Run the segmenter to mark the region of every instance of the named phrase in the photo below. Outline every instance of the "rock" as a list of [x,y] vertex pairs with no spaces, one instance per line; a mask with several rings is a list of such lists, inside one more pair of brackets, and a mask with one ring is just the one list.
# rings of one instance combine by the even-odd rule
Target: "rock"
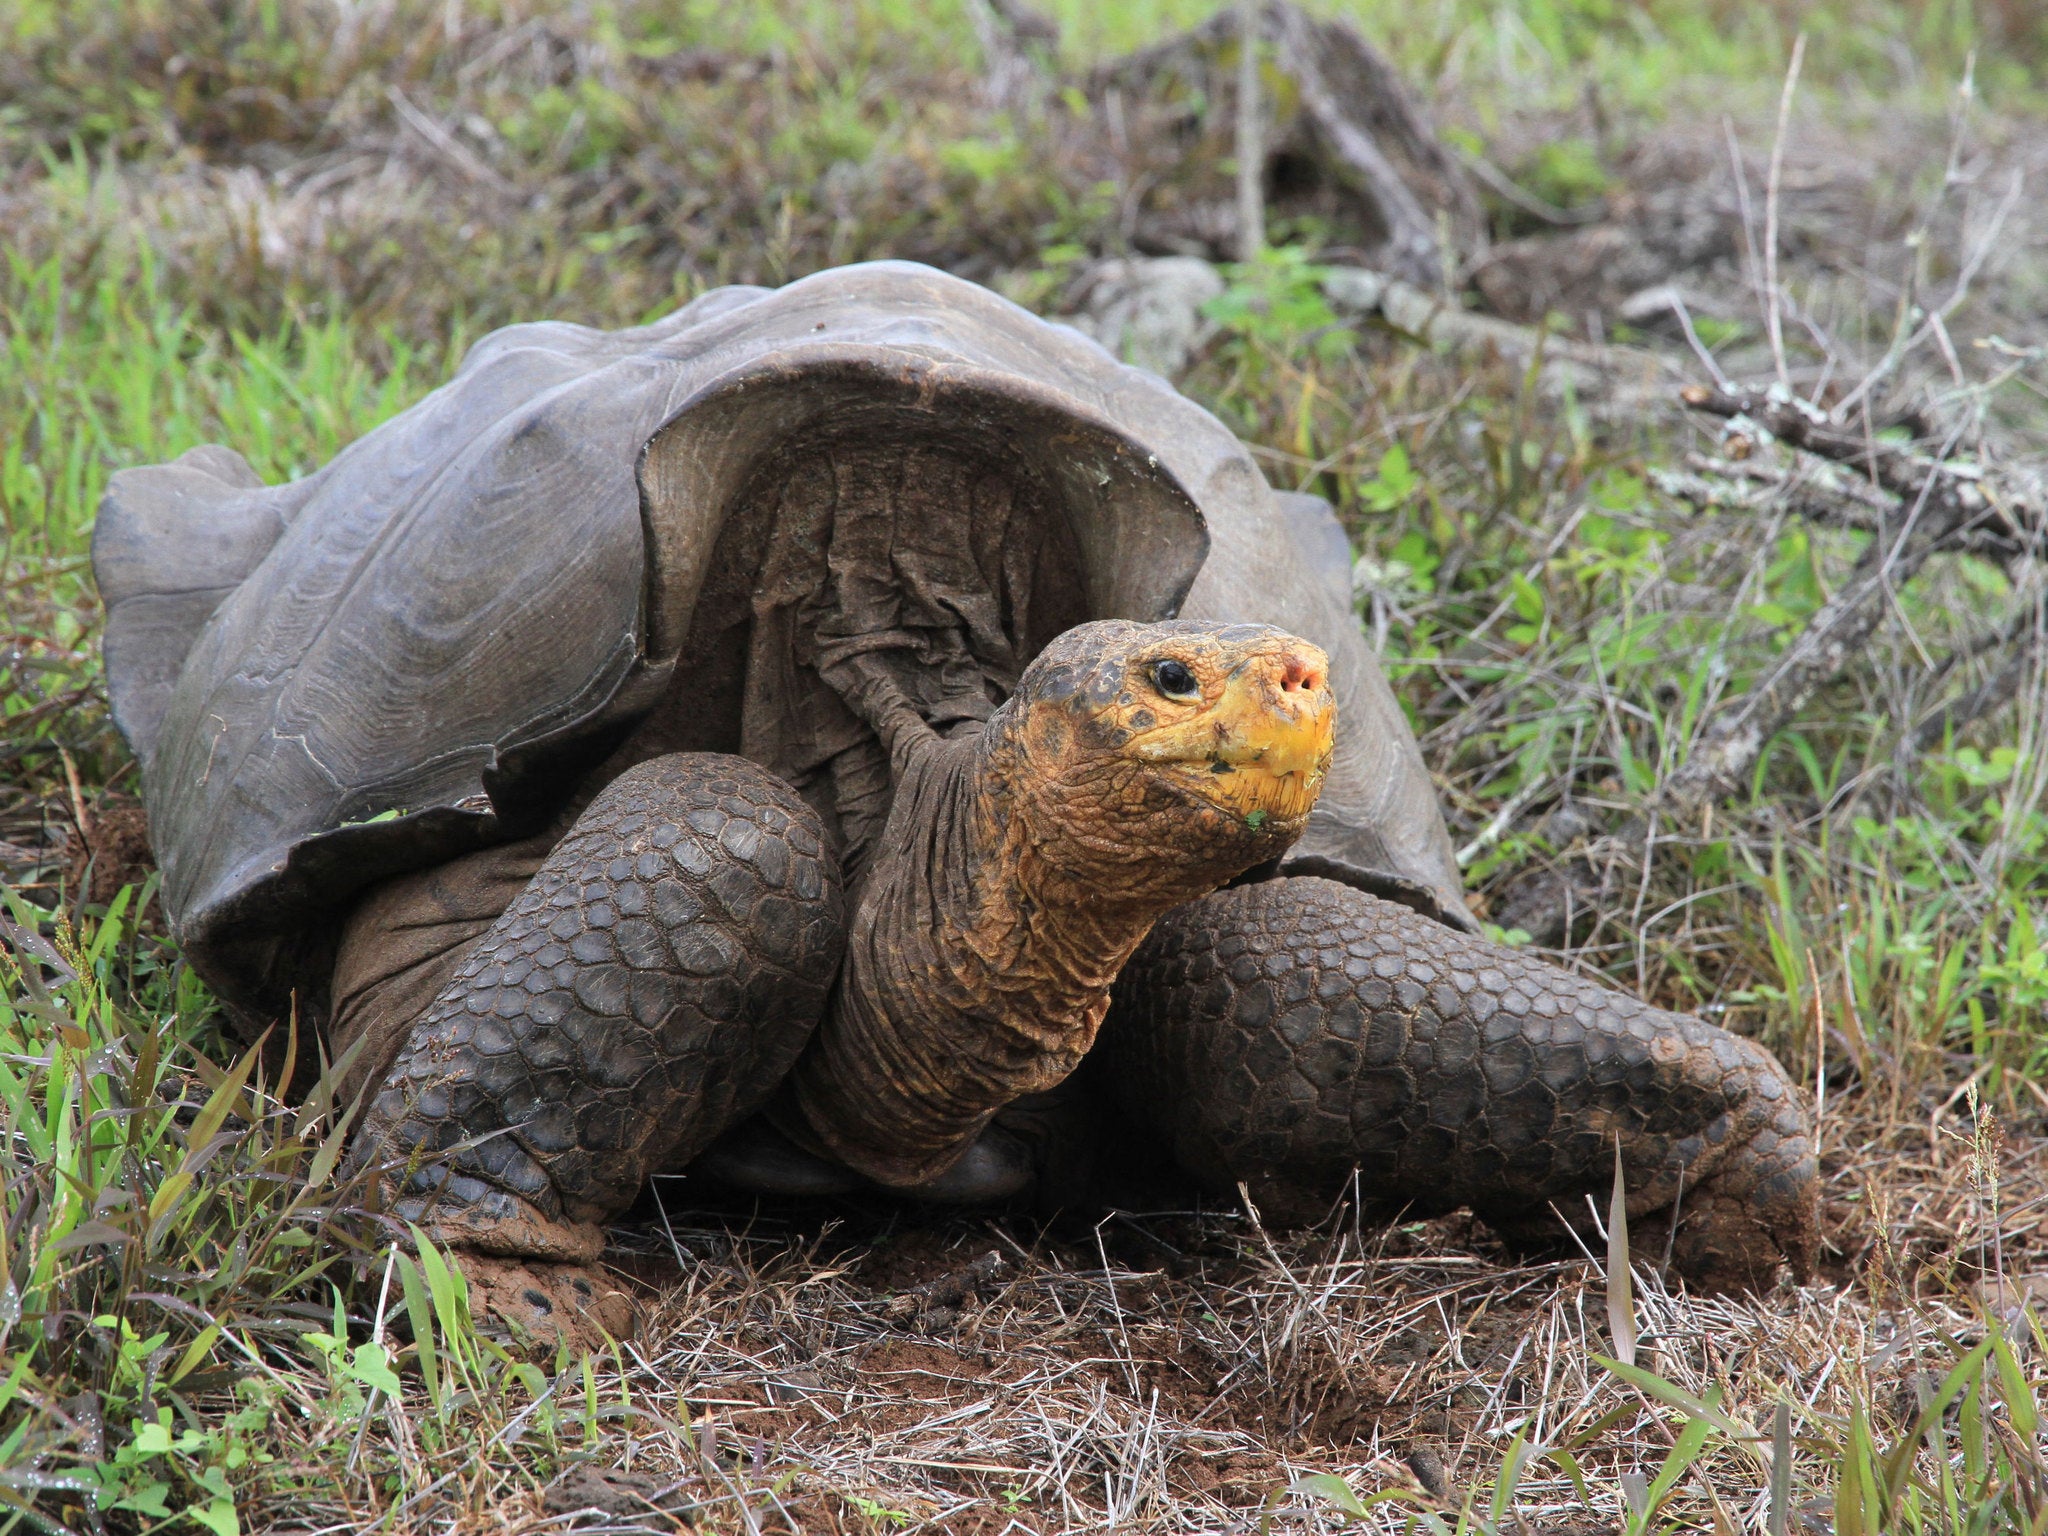
[[1578,322],[1587,312],[1611,312],[1621,292],[1631,292],[1664,279],[1669,272],[1626,227],[1610,223],[1558,235],[1533,236],[1496,245],[1472,273],[1472,282],[1494,313],[1514,322],[1533,325],[1556,313]]
[[1101,261],[1084,276],[1076,291],[1079,312],[1062,318],[1127,362],[1170,379],[1182,372],[1214,327],[1201,315],[1201,307],[1224,292],[1224,281],[1212,263],[1193,257],[1165,257],[1145,259]]
[[1433,1449],[1419,1445],[1410,1448],[1404,1459],[1407,1465],[1425,1491],[1440,1501],[1449,1499],[1450,1491],[1446,1470],[1441,1459]]
[[1597,874],[1584,858],[1568,858],[1561,866],[1539,865],[1517,876],[1492,903],[1491,920],[1505,931],[1521,930],[1538,948],[1560,949],[1598,915],[1599,880]]
[[1333,266],[1326,269],[1320,282],[1325,297],[1337,310],[1367,316],[1378,310],[1386,291],[1388,279],[1384,274],[1363,267]]
[[1478,363],[1493,357],[1519,366],[1541,356],[1538,388],[1548,397],[1598,405],[1605,414],[1631,418],[1650,404],[1667,398],[1679,375],[1673,362],[1647,350],[1548,336],[1535,328],[1464,310],[1453,296],[1420,287],[1388,273],[1365,267],[1333,266],[1323,270],[1323,294],[1339,313],[1352,320],[1379,318],[1389,326],[1449,356]]
[[1989,1313],[2010,1325],[2016,1325],[2016,1337],[2024,1332],[2023,1312],[2029,1308],[2038,1316],[2048,1316],[2048,1273],[2032,1273],[2010,1276],[1991,1276],[1979,1281],[1975,1288],[1976,1297]]
[[1566,799],[1560,801],[1540,822],[1539,829],[1554,850],[1564,850],[1576,843],[1591,836],[1598,829],[1594,818],[1576,801]]

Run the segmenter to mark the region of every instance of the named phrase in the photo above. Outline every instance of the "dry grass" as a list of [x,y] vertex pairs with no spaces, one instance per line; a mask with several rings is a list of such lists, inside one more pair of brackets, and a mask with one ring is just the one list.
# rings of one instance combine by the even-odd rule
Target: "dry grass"
[[[1583,1257],[1518,1263],[1465,1218],[1384,1228],[1355,1226],[1347,1203],[1312,1232],[1268,1235],[1244,1212],[1121,1214],[1088,1223],[915,1216],[884,1208],[672,1217],[616,1232],[621,1266],[657,1295],[642,1339],[591,1384],[613,1423],[597,1458],[673,1483],[717,1529],[962,1532],[1324,1530],[1347,1522],[1305,1477],[1335,1475],[1357,1490],[1407,1490],[1369,1522],[1393,1531],[1420,1508],[1454,1521],[1469,1497],[1486,1514],[1517,1444],[1570,1453],[1523,1464],[1505,1508],[1524,1530],[1593,1532],[1627,1525],[1629,1479],[1654,1480],[1686,1415],[1619,1378],[1598,1359],[1612,1354],[1604,1265]],[[1829,1528],[1842,1426],[1864,1413],[1881,1442],[1906,1435],[1927,1394],[1985,1328],[1976,1296],[2009,1313],[2048,1256],[2048,1146],[2009,1144],[1995,1217],[1968,1118],[1952,1103],[1916,1128],[1853,1097],[1830,1115],[1830,1254],[1823,1278],[1761,1298],[1702,1298],[1664,1284],[1650,1255],[1635,1271],[1636,1364],[1766,1437],[1774,1404],[1791,1405],[1794,1497],[1803,1527]],[[1763,1445],[1727,1436],[1690,1468],[1663,1515],[1687,1525],[1764,1529],[1768,1502]],[[563,1530],[527,1483],[502,1476],[470,1479],[412,1507],[409,1528]],[[377,1511],[373,1454],[359,1475],[302,1502],[277,1530],[345,1530]]]

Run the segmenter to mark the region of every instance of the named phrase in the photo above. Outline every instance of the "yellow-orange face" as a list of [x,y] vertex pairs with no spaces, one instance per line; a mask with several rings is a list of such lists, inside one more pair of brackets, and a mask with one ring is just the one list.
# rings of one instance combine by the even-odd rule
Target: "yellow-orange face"
[[1042,835],[1083,845],[1103,858],[1240,869],[1278,854],[1299,834],[1322,786],[1332,753],[1335,713],[1326,654],[1313,644],[1270,626],[1177,621],[1148,625],[1111,621],[1080,626],[1057,639],[1028,670],[1010,707],[1017,728],[1008,734],[1030,765],[1023,779]]
[[1241,816],[1255,829],[1264,818],[1299,824],[1313,807],[1331,758],[1335,716],[1326,656],[1317,646],[1274,629],[1240,639],[1234,628],[1206,634],[1172,636],[1134,658],[1133,682],[1103,714],[1129,732],[1122,751],[1130,757],[1173,775],[1185,789]]

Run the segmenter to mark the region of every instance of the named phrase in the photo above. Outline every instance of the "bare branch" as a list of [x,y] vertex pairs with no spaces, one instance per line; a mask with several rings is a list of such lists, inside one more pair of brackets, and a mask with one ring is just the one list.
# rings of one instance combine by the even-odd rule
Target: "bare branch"
[[1766,290],[1769,301],[1766,316],[1770,347],[1780,384],[1788,394],[1792,385],[1783,343],[1781,291],[1778,274],[1779,229],[1778,225],[1783,156],[1791,109],[1803,63],[1807,35],[1802,31],[1796,38],[1781,95],[1766,190],[1764,257]]
[[1875,538],[1858,561],[1849,580],[1820,607],[1766,676],[1707,725],[1687,760],[1657,789],[1659,807],[1684,819],[1708,801],[1734,794],[1755,764],[1765,742],[1791,722],[1801,709],[1858,653],[1887,613],[1889,592],[1915,574],[1948,532],[1939,517],[1910,517],[1896,539]]
[[1736,192],[1744,243],[1745,273],[1754,292],[1759,311],[1767,312],[1771,305],[1764,286],[1763,268],[1757,246],[1756,225],[1743,158],[1732,120],[1725,113],[1722,118],[1722,127],[1730,158],[1732,177]]
[[1574,227],[1598,223],[1609,215],[1605,197],[1597,197],[1589,203],[1570,209],[1560,207],[1524,189],[1483,156],[1460,148],[1459,157],[1469,172],[1491,191],[1522,211],[1552,225]]
[[1664,494],[1703,510],[1710,507],[1746,510],[1777,504],[1806,522],[1872,533],[1897,513],[1896,499],[1826,460],[1801,459],[1784,468],[1754,459],[1735,460],[1694,453],[1687,455],[1684,469],[1651,468],[1650,479]]
[[1704,729],[1685,763],[1658,787],[1658,806],[1682,817],[1737,790],[1771,736],[1781,730],[1858,653],[1889,611],[1892,595],[1963,528],[1978,523],[1993,510],[1979,487],[1950,472],[1946,460],[1953,438],[1933,460],[1852,438],[1825,424],[1817,411],[1771,397],[1729,396],[1696,387],[1683,392],[1686,404],[1718,414],[1767,421],[1774,436],[1814,452],[1870,469],[1881,485],[1908,502],[1903,519],[1885,519],[1845,583],[1824,602],[1761,681],[1715,716]]
[[1976,277],[1993,250],[2007,220],[2017,205],[2024,187],[2024,175],[2016,168],[2010,176],[2006,193],[1981,236],[1966,255],[1950,295],[1937,310],[1924,318],[1916,329],[1907,330],[1916,314],[1910,290],[1902,299],[1901,321],[1891,346],[1870,373],[1836,405],[1833,415],[1841,420],[1896,371],[1906,357],[1929,338],[1938,334],[1967,298]]
[[1904,504],[1916,504],[1924,499],[1946,546],[2006,559],[2043,554],[2048,526],[2048,497],[2040,483],[2014,475],[1988,474],[1983,466],[1926,454],[1856,434],[1832,424],[1821,412],[1794,401],[1752,392],[1729,392],[1693,385],[1680,393],[1689,408],[1732,421],[1747,421],[1776,440],[1815,455],[1868,473],[1877,485]]

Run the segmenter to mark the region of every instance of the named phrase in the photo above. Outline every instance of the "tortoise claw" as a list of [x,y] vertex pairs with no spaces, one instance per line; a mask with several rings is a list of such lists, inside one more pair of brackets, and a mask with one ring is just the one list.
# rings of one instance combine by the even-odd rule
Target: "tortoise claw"
[[[1674,1269],[1705,1289],[1721,1291],[1768,1288],[1780,1266],[1788,1266],[1796,1279],[1805,1279],[1815,1268],[1818,1244],[1817,1165],[1803,1104],[1788,1092],[1774,1113],[1751,1125],[1743,1141],[1732,1147],[1695,1190],[1681,1190],[1674,1203],[1637,1222],[1643,1253],[1661,1252],[1668,1241]],[[1738,1043],[1754,1056],[1753,1083],[1783,1082],[1781,1069],[1763,1048],[1745,1040]]]
[[565,1341],[573,1351],[591,1352],[634,1338],[641,1310],[624,1286],[596,1266],[553,1263],[459,1250],[454,1256],[469,1285],[473,1316],[491,1314],[533,1343],[547,1348]]

